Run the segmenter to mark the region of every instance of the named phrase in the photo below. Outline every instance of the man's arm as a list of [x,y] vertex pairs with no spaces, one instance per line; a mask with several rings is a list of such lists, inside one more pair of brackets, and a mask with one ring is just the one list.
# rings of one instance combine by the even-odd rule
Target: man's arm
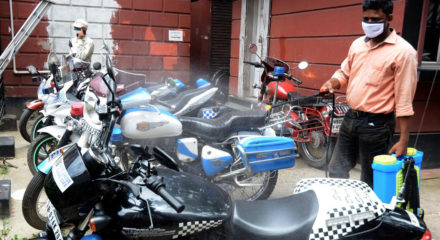
[[348,57],[341,63],[341,68],[335,72],[331,78],[324,83],[320,89],[320,91],[323,91],[328,90],[332,95],[334,92],[334,90],[340,89],[344,84],[344,86],[347,84],[350,73],[350,66],[349,62]]
[[409,138],[409,125],[411,116],[404,116],[400,117],[397,117],[400,127],[400,138],[398,142],[393,145],[389,151],[389,154],[395,153],[397,157],[403,156],[407,154],[407,150]]

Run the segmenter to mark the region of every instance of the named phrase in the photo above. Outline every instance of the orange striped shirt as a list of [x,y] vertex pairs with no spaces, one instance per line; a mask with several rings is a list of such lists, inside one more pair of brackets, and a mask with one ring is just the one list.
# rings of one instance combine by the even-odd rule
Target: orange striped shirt
[[397,117],[406,116],[412,116],[414,113],[412,104],[417,84],[417,52],[408,42],[401,37],[393,30],[389,36],[381,43],[371,48],[371,41],[365,41],[366,37],[364,36],[357,39],[353,42],[349,50],[347,58],[341,63],[341,69],[337,70],[332,77],[337,79],[340,83],[342,87],[347,86],[347,103],[353,109],[373,113],[390,113],[394,111]]

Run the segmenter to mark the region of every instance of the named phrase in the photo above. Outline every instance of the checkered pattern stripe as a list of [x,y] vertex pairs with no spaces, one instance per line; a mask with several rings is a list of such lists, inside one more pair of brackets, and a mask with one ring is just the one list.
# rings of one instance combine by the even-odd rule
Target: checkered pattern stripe
[[197,221],[193,222],[179,223],[179,227],[177,233],[173,235],[172,239],[176,239],[182,237],[206,230],[211,229],[209,228],[214,228],[222,224],[222,220],[212,220],[208,221]]
[[311,178],[307,179],[304,179],[297,183],[293,193],[296,193],[303,192],[309,189],[314,186],[319,185],[325,185],[343,187],[355,188],[360,189],[369,193],[373,191],[372,190],[366,183],[356,180],[347,179],[329,178]]
[[343,217],[355,214],[370,212],[374,215],[369,219],[363,219],[354,221],[350,221],[349,223],[338,224],[333,226],[327,226],[323,228],[314,229],[310,236],[309,240],[329,240],[338,239],[342,238],[346,234],[351,232],[362,225],[366,223],[370,220],[376,218],[383,213],[386,209],[378,209],[379,203],[377,202],[372,203],[368,201],[367,205],[363,205],[359,204],[355,206],[354,205],[348,206],[350,207],[335,208],[328,212],[327,211],[328,219]]
[[212,119],[216,117],[217,115],[218,114],[211,109],[205,109],[207,110],[203,110],[202,113],[202,117],[205,119]]

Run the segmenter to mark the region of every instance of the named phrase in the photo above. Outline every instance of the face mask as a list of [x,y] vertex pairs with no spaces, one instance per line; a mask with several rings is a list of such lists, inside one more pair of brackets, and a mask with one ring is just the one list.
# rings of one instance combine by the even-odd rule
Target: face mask
[[362,22],[362,27],[365,33],[368,38],[374,38],[378,36],[384,32],[385,25],[385,21],[381,22],[374,23],[370,23],[363,21]]

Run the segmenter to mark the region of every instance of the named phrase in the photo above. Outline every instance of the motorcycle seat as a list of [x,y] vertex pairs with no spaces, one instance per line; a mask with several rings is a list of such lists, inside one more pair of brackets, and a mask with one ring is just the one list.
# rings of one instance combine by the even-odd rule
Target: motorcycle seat
[[232,208],[232,218],[229,226],[232,233],[238,239],[244,240],[245,239],[289,239],[304,240],[309,239],[313,225],[318,214],[319,207],[317,197],[314,191],[310,190],[301,193],[282,198],[276,199],[258,201],[234,201]]
[[207,140],[216,140],[216,141],[224,139],[232,133],[240,131],[247,131],[254,130],[265,125],[265,113],[260,111],[231,111],[223,114],[216,118],[212,119],[207,119],[192,117],[181,117],[180,120],[182,124],[184,135],[189,133]]
[[291,101],[293,105],[304,106],[324,106],[332,102],[331,98],[327,98],[319,96],[304,96],[296,92],[289,92],[288,95],[288,101]]
[[170,106],[175,106],[174,110],[172,110],[172,112],[176,112],[178,111],[186,105],[190,99],[201,94],[207,90],[209,88],[205,87],[200,87],[202,88],[191,89],[183,91],[177,94],[177,96],[173,98],[161,101],[161,102],[166,104]]

